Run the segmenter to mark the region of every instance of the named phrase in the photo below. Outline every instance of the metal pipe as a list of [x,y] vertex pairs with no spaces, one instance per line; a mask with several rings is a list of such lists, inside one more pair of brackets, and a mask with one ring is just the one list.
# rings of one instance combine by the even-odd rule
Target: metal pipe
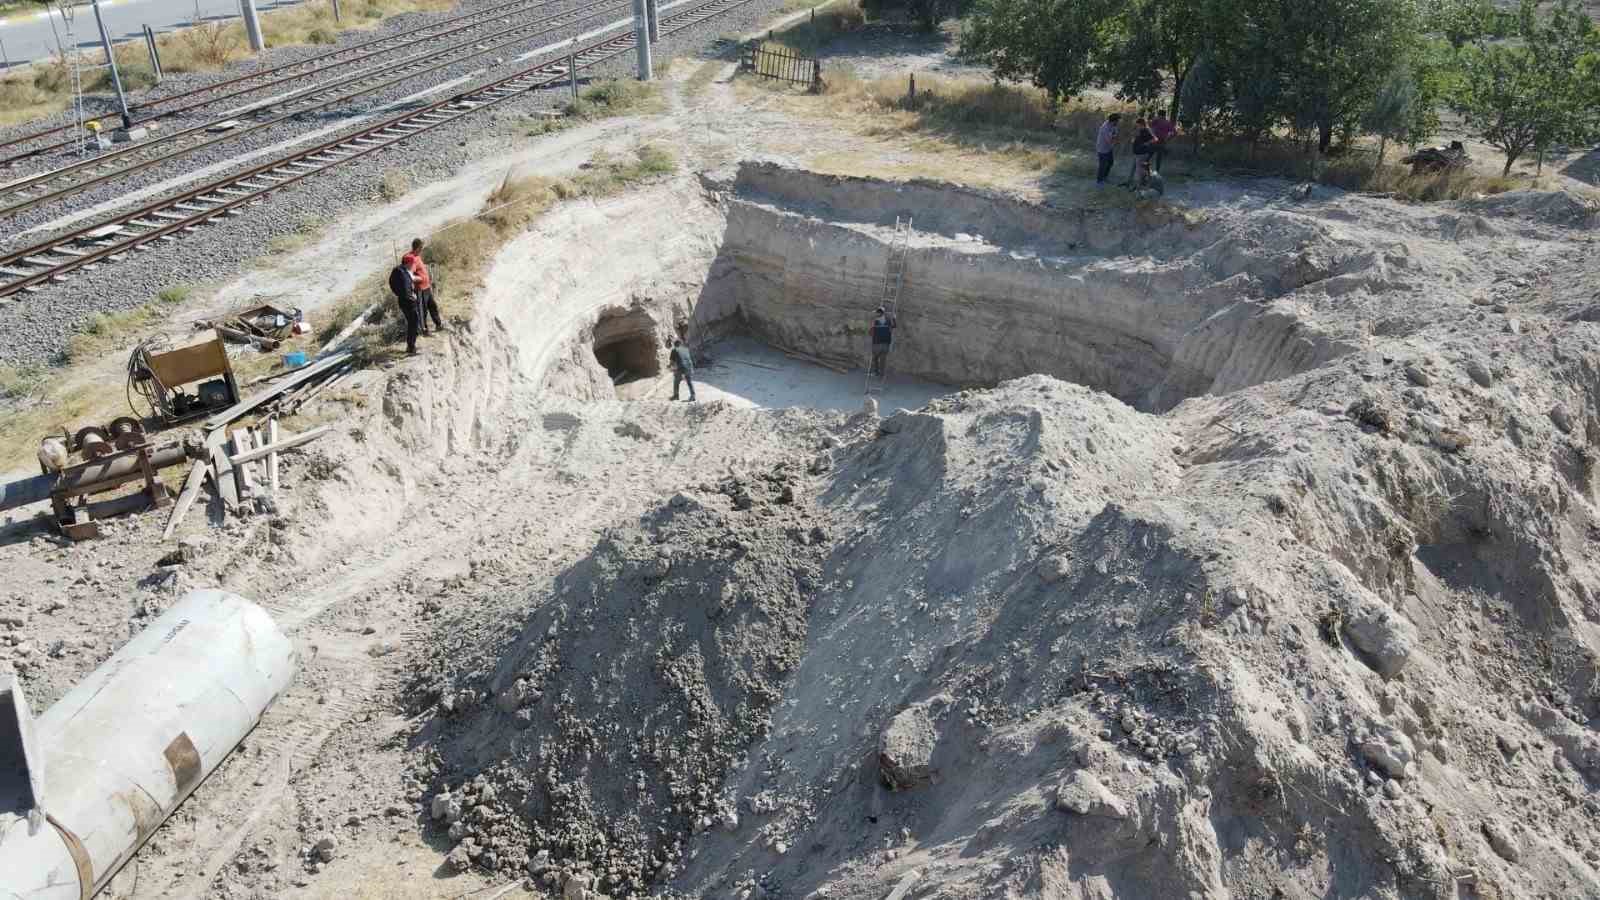
[[9,483],[0,483],[0,511],[3,511],[47,500],[58,477],[53,473],[39,475]]
[[0,900],[86,900],[102,889],[200,782],[204,780],[257,724],[294,676],[298,661],[292,645],[262,609],[234,594],[209,589],[192,592],[159,617],[34,722],[29,738],[24,702],[9,705],[22,708],[21,727],[0,725]]
[[[106,490],[124,483],[144,477],[137,454],[129,454],[101,462],[92,462],[64,470],[54,491],[64,496],[69,496]],[[185,444],[174,444],[149,451],[151,469],[158,470],[182,463],[191,456]]]
[[132,121],[110,38],[103,21],[98,0],[93,0],[92,5],[93,11],[120,108],[120,113],[124,129],[132,129]]

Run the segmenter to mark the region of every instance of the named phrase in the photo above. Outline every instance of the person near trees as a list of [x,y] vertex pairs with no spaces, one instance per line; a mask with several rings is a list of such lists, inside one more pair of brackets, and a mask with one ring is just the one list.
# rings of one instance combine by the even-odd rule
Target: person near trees
[[1099,129],[1096,140],[1096,151],[1098,159],[1096,182],[1097,188],[1103,187],[1111,173],[1114,163],[1115,148],[1120,138],[1119,126],[1121,113],[1110,113]]
[[1143,168],[1147,167],[1155,150],[1156,137],[1143,116],[1136,118],[1134,139],[1132,145],[1133,161],[1126,184],[1129,188],[1134,188]]
[[1155,173],[1159,173],[1170,142],[1177,136],[1178,129],[1175,123],[1162,111],[1158,111],[1150,123],[1150,129],[1156,140],[1151,160],[1152,169]]

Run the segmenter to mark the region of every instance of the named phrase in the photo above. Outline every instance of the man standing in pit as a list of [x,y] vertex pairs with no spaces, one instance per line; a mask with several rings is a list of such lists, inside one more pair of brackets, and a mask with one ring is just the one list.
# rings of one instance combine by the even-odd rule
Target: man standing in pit
[[1113,168],[1115,147],[1120,137],[1119,129],[1120,113],[1110,113],[1100,127],[1096,140],[1096,150],[1098,161],[1096,184],[1097,188],[1103,188]]
[[418,310],[413,278],[407,265],[403,261],[391,270],[388,281],[390,289],[395,296],[406,325],[407,355],[415,355],[418,332]]
[[413,277],[417,303],[417,313],[423,335],[429,335],[428,322],[430,315],[437,331],[444,331],[438,308],[434,298],[430,274],[421,256],[424,243],[422,239],[417,238],[412,241],[411,252],[402,257],[402,263]]
[[673,347],[670,353],[670,359],[673,372],[673,394],[671,399],[675,401],[679,399],[679,393],[680,383],[687,383],[689,395],[687,399],[691,402],[696,402],[695,389],[692,379],[694,365],[692,355],[681,339],[674,339]]
[[891,349],[893,333],[896,323],[893,316],[880,306],[875,310],[876,316],[870,327],[871,341],[871,359],[870,374],[877,377],[884,377],[886,359]]

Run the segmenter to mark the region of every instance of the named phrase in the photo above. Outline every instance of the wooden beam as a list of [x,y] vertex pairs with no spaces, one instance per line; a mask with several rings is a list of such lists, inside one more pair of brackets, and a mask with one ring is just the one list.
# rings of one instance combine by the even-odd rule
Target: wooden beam
[[231,464],[225,448],[228,433],[223,429],[218,429],[207,435],[207,447],[211,457],[213,482],[226,510],[233,511],[238,508],[239,498]]
[[368,317],[378,308],[379,304],[375,302],[367,307],[359,314],[340,332],[318,351],[318,356],[324,356],[337,349],[354,334],[357,329],[363,325]]
[[232,430],[231,449],[229,453],[232,472],[237,495],[242,500],[249,495],[249,482],[246,476],[248,468],[235,460],[238,455],[252,449],[248,429],[241,428]]
[[319,438],[332,431],[333,425],[322,425],[299,434],[290,436],[270,445],[237,453],[230,457],[230,463],[235,466],[246,464],[278,452],[296,448]]
[[257,336],[242,330],[222,325],[213,324],[211,327],[224,337],[239,343],[247,343],[265,351],[272,351],[277,349],[280,342],[275,339]]
[[207,420],[204,427],[208,429],[219,429],[250,413],[259,407],[313,379],[330,369],[349,360],[351,355],[346,352],[336,353],[321,361],[308,366],[287,377],[281,382],[242,400],[228,409],[216,414]]
[[163,533],[162,540],[170,539],[193,503],[203,484],[208,464],[205,460],[197,460],[192,463],[183,487],[174,505]]
[[279,424],[276,418],[270,418],[267,423],[267,445],[271,450],[267,458],[268,479],[269,483],[268,487],[269,493],[276,494],[280,488],[278,446],[280,442]]

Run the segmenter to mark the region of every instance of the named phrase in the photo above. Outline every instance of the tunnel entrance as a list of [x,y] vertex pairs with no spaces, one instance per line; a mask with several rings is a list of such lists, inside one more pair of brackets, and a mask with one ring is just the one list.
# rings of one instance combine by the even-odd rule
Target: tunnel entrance
[[593,342],[595,358],[606,370],[615,385],[657,376],[661,370],[661,349],[656,338],[655,321],[641,309],[624,312],[605,313],[595,325]]

